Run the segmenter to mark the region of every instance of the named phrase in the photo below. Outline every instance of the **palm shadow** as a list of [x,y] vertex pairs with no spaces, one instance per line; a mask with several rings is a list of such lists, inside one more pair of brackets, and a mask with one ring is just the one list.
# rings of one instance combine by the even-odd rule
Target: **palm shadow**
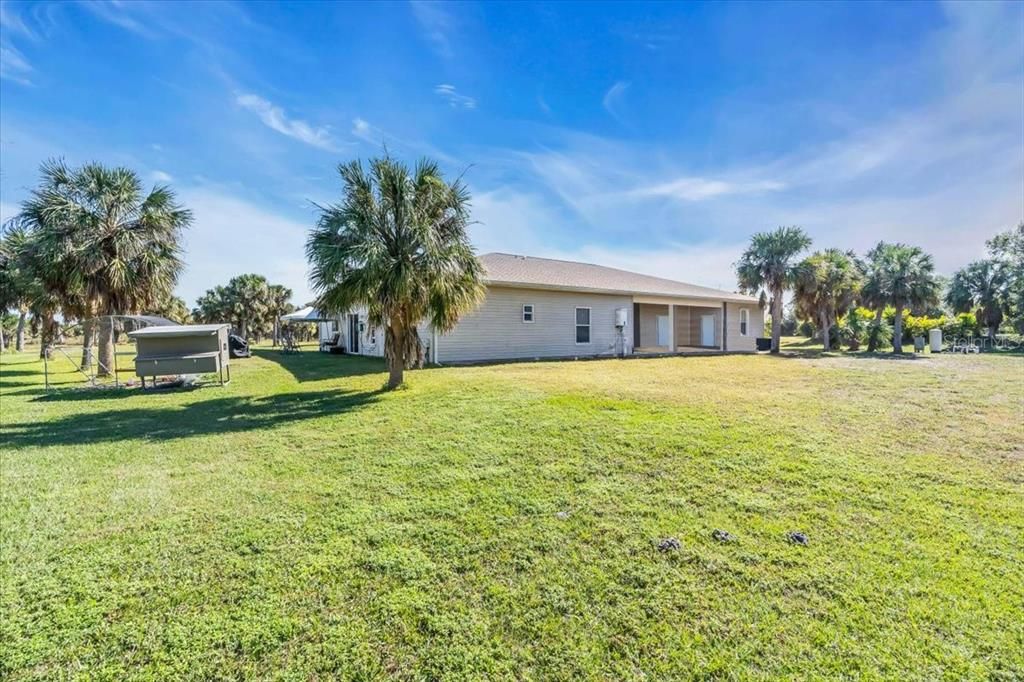
[[276,363],[293,375],[298,382],[305,382],[381,373],[385,371],[383,360],[379,358],[355,355],[322,353],[315,350],[287,353],[274,349],[253,349],[254,356]]
[[253,398],[241,397],[223,397],[176,406],[115,409],[91,413],[71,415],[44,422],[5,423],[0,428],[0,447],[17,449],[31,447],[84,445],[133,439],[160,441],[212,434],[233,433],[269,428],[332,414],[336,415],[356,410],[377,400],[381,391],[357,392],[338,390],[308,393],[294,393]]

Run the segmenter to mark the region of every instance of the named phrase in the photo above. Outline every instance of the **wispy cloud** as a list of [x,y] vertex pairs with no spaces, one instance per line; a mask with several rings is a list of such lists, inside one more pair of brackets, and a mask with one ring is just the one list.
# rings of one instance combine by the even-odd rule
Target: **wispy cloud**
[[6,30],[8,34],[16,34],[31,40],[37,40],[38,37],[35,31],[31,29],[21,16],[13,11],[12,3],[0,3],[0,27]]
[[156,182],[163,183],[169,183],[173,182],[174,178],[169,174],[164,171],[160,170],[155,170],[150,173],[151,179]]
[[30,75],[33,71],[32,67],[24,56],[12,45],[4,44],[0,44],[0,77],[19,84],[27,86],[32,85]]
[[380,136],[375,134],[376,129],[365,120],[357,117],[353,120],[351,134],[355,137],[366,142],[374,143],[379,141]]
[[620,120],[620,114],[619,109],[622,98],[629,87],[630,83],[626,81],[616,81],[606,92],[602,100],[602,104],[605,110],[615,118]]
[[449,36],[456,30],[456,23],[452,15],[447,11],[442,3],[428,0],[411,0],[410,4],[413,14],[420,26],[426,39],[438,55],[446,59],[450,59],[455,56]]
[[681,177],[670,181],[636,188],[628,193],[635,197],[659,197],[689,201],[699,201],[727,195],[778,191],[785,188],[785,184],[777,181],[764,180],[748,182],[713,179],[698,177]]
[[254,94],[243,94],[236,95],[236,102],[244,108],[255,113],[266,126],[282,134],[314,147],[330,151],[338,151],[338,146],[333,139],[327,126],[314,126],[303,120],[288,117],[282,108],[261,97]]
[[452,108],[474,109],[478,106],[475,98],[458,93],[456,87],[450,84],[440,84],[435,87],[434,92],[446,100]]
[[142,37],[149,39],[156,39],[160,34],[147,24],[137,20],[132,14],[130,9],[136,5],[113,0],[109,1],[94,0],[81,4],[99,18],[109,23],[120,27]]

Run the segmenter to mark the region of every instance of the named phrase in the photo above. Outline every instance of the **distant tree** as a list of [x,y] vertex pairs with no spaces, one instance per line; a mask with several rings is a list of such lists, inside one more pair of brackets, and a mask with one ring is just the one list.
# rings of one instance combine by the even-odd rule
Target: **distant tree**
[[1010,279],[1006,267],[1001,261],[986,259],[973,262],[955,273],[950,282],[946,297],[947,304],[956,312],[976,312],[977,320],[988,329],[988,338],[993,339],[1004,318],[1004,314],[1010,307]]
[[1020,222],[1015,228],[998,235],[987,242],[990,258],[1001,264],[1007,279],[1007,310],[1010,321],[1014,328],[1019,333],[1024,334],[1024,222]]
[[156,302],[155,305],[149,307],[144,310],[144,313],[163,317],[179,324],[191,324],[193,320],[187,305],[183,299],[168,292]]
[[273,344],[276,345],[280,342],[280,317],[294,310],[294,306],[290,302],[293,295],[292,290],[282,285],[271,285],[268,287],[269,295],[269,309],[272,316]]
[[484,296],[483,267],[475,255],[466,231],[470,216],[468,191],[462,181],[446,182],[436,163],[424,159],[413,170],[388,156],[371,160],[367,171],[358,160],[338,166],[344,188],[341,203],[321,208],[319,219],[305,246],[311,269],[311,283],[318,296],[318,307],[329,312],[344,312],[357,305],[367,306],[367,323],[384,328],[384,352],[389,371],[388,388],[394,388],[402,384],[405,369],[422,363],[422,347],[416,325],[425,319],[441,332],[453,329],[460,317],[474,308]]
[[908,308],[922,307],[935,304],[939,297],[939,285],[936,279],[932,257],[919,248],[902,244],[896,244],[888,251],[882,263],[883,271],[882,275],[883,287],[887,297],[887,302],[895,308],[893,336],[893,353],[902,354],[903,334],[903,311]]
[[899,245],[880,242],[867,253],[867,258],[863,265],[864,278],[860,296],[862,305],[874,312],[875,317],[867,332],[867,351],[872,352],[876,351],[886,335],[884,331],[885,324],[883,319],[884,311],[891,298],[888,288],[888,276],[889,270],[888,263],[894,250]]
[[193,312],[195,319],[202,322],[210,323],[227,322],[245,338],[254,337],[257,341],[273,332],[278,317],[291,309],[289,301],[293,293],[286,286],[269,284],[265,277],[255,274],[245,274],[234,277],[224,286],[218,286],[209,290],[197,300],[197,305]]
[[[17,222],[32,232],[38,247],[38,258],[44,272],[41,278],[48,293],[55,297],[66,314],[84,319],[96,316],[135,313],[153,304],[172,289],[182,268],[179,242],[182,232],[191,222],[191,213],[177,203],[174,193],[166,186],[156,186],[147,195],[137,174],[129,169],[89,164],[73,170],[60,160],[41,165],[41,181],[21,207]],[[100,375],[110,374],[113,366],[113,324],[108,319],[99,333]],[[86,329],[84,345],[91,348],[91,329]]]
[[794,286],[797,276],[797,256],[811,245],[811,238],[799,227],[780,227],[774,231],[755,234],[736,266],[736,270],[740,288],[749,294],[760,295],[762,303],[770,296],[772,328],[771,353],[778,353],[779,349],[783,316],[783,293]]
[[795,284],[795,300],[801,317],[813,320],[821,331],[824,350],[831,350],[831,329],[852,307],[860,291],[862,276],[855,254],[835,249],[827,249],[813,254],[800,263]]

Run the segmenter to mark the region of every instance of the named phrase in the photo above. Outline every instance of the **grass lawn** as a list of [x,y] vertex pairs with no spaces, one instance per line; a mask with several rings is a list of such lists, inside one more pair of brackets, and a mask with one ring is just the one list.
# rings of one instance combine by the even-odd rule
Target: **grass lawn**
[[[382,394],[383,366],[375,360],[260,350],[255,358],[236,362],[231,385],[176,392],[76,391],[44,395],[39,362],[29,355],[4,355],[0,372],[2,485],[0,679],[380,679],[709,679],[1024,679],[1024,357],[929,356],[903,360],[796,350],[785,357],[745,356],[527,364],[426,370],[408,374],[409,389]],[[662,553],[654,545],[667,536],[679,539],[680,549]],[[805,531],[809,546],[787,543],[788,531]],[[734,533],[734,544],[712,540],[714,528]]]

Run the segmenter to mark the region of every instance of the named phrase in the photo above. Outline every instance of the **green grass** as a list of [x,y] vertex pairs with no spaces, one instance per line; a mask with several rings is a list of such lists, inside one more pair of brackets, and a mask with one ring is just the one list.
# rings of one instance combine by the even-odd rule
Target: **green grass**
[[[232,384],[179,392],[41,391],[40,363],[28,355],[4,356],[0,377],[2,472],[0,677],[8,679],[501,679],[1022,679],[1024,673],[1024,358],[990,356],[927,356],[904,360],[796,351],[785,357],[745,356],[502,365],[412,372],[407,390],[383,393],[384,368],[374,360],[264,350],[234,365]],[[680,550],[661,554],[654,543],[665,536],[679,538]],[[738,542],[719,545],[709,535],[717,527],[734,533]],[[809,534],[806,548],[785,541],[791,529]]]

